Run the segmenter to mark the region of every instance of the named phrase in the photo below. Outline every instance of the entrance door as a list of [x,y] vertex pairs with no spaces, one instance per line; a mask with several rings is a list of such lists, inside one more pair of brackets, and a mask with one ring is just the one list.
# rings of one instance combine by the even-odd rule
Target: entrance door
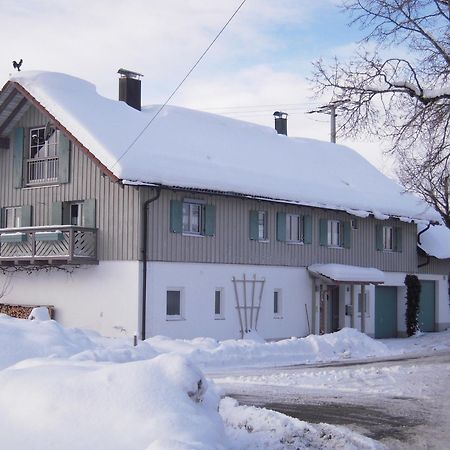
[[397,337],[397,288],[390,286],[376,286],[375,291],[375,338],[388,338]]
[[427,281],[421,280],[420,308],[419,311],[418,319],[420,330],[426,332],[431,332],[435,331],[435,281]]

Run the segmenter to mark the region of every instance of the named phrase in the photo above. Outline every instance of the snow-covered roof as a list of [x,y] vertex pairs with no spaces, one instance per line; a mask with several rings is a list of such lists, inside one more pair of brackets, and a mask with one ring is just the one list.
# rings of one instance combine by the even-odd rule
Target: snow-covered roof
[[[442,225],[432,226],[427,230],[420,234],[420,242],[418,245],[426,254],[441,259],[446,259],[450,258],[450,229]],[[419,232],[425,229],[425,225],[419,225],[418,228]]]
[[404,191],[399,185],[382,174],[354,150],[344,146],[303,138],[290,138],[277,134],[273,129],[216,115],[167,105],[122,159],[118,160],[152,118],[159,107],[151,106],[138,111],[121,102],[105,98],[97,93],[94,85],[85,81],[65,74],[46,72],[22,72],[10,80],[19,84],[29,93],[114,175],[126,183],[152,183],[172,187],[199,189],[250,196],[346,211],[359,216],[373,213],[377,217],[394,216],[407,220],[439,220],[438,216],[423,201]]
[[308,267],[308,271],[314,275],[318,275],[326,278],[333,282],[371,284],[380,284],[384,283],[385,279],[384,273],[378,269],[338,264],[314,264]]

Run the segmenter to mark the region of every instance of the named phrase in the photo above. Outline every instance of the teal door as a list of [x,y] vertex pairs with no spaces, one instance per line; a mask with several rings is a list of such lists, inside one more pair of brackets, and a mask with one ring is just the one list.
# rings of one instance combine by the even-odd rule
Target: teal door
[[418,318],[419,326],[421,331],[427,332],[431,332],[435,331],[435,281],[427,281],[421,280],[421,285],[420,306]]
[[375,338],[388,338],[397,337],[397,288],[390,286],[376,286],[375,291]]

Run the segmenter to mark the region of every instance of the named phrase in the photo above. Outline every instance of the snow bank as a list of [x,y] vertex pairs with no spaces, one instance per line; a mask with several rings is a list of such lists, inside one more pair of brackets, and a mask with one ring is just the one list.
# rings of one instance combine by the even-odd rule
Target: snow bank
[[376,212],[375,218],[387,218],[392,215],[427,220],[439,220],[439,215],[423,201],[409,193],[381,173],[356,152],[345,146],[303,138],[293,139],[278,135],[273,129],[211,114],[167,105],[134,145],[128,154],[120,159],[124,152],[152,119],[161,106],[148,107],[138,111],[121,102],[101,97],[92,84],[74,77],[58,73],[24,71],[10,79],[20,84],[38,101],[97,158],[119,178],[131,183],[155,183],[169,186],[211,190],[272,199],[306,205],[349,211],[360,217]]
[[161,450],[174,449],[197,450],[224,449],[226,441],[222,420],[217,411],[218,397],[207,387],[207,382],[198,369],[184,358],[173,355],[162,355],[151,360],[124,364],[103,364],[62,360],[29,360],[0,372],[0,429],[2,448],[13,449],[32,448],[36,450],[63,449],[80,450],[90,449],[103,450],[136,449]]
[[[420,242],[419,247],[423,250],[429,255],[435,257],[439,259],[446,259],[450,258],[450,229],[442,225],[432,226],[426,231],[420,235]],[[418,227],[419,231],[426,229],[425,225],[419,225]]]

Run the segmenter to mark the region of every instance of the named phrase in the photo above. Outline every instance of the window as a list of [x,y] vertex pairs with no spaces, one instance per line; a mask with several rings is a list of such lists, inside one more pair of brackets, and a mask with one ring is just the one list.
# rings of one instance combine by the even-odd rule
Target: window
[[266,211],[259,210],[257,211],[250,211],[250,240],[265,241],[268,239],[267,225],[268,215]]
[[222,319],[223,317],[223,310],[222,289],[217,289],[216,288],[215,293],[214,313],[216,319]]
[[301,216],[292,214],[286,214],[286,240],[289,242],[303,242],[303,225]]
[[183,233],[196,234],[201,234],[203,229],[204,215],[204,205],[196,202],[183,202]]
[[29,130],[29,142],[27,168],[27,183],[31,184],[56,181],[58,180],[58,153],[59,131],[51,125],[45,127],[33,128]]
[[347,248],[347,249],[351,247],[351,235],[352,231],[350,221],[344,221],[333,219],[319,219],[319,241],[321,246],[326,246],[336,248]]
[[166,300],[166,315],[167,319],[182,319],[181,302],[181,290],[168,290]]
[[402,231],[401,227],[397,227],[390,225],[376,225],[376,246],[377,250],[381,251],[390,252],[402,252]]
[[329,220],[328,223],[328,227],[327,242],[329,246],[332,246],[337,247],[342,246],[342,241],[341,237],[342,233],[341,228],[341,224],[339,221],[335,220]]
[[70,216],[70,225],[79,226],[83,226],[83,204],[81,203],[70,203],[68,205]]
[[[369,315],[369,300],[367,291],[364,295],[364,313],[365,317],[368,317]],[[361,316],[361,311],[362,313],[363,307],[362,295],[360,292],[358,295],[358,315]]]
[[281,312],[282,314],[281,307],[281,291],[277,289],[275,289],[273,295],[273,310],[274,318],[281,318]]
[[383,226],[383,250],[392,251],[394,247],[393,243],[394,237],[393,228],[389,226]]
[[4,208],[4,217],[2,226],[5,228],[17,228],[22,226],[22,211],[21,207],[6,207],[8,208]]

